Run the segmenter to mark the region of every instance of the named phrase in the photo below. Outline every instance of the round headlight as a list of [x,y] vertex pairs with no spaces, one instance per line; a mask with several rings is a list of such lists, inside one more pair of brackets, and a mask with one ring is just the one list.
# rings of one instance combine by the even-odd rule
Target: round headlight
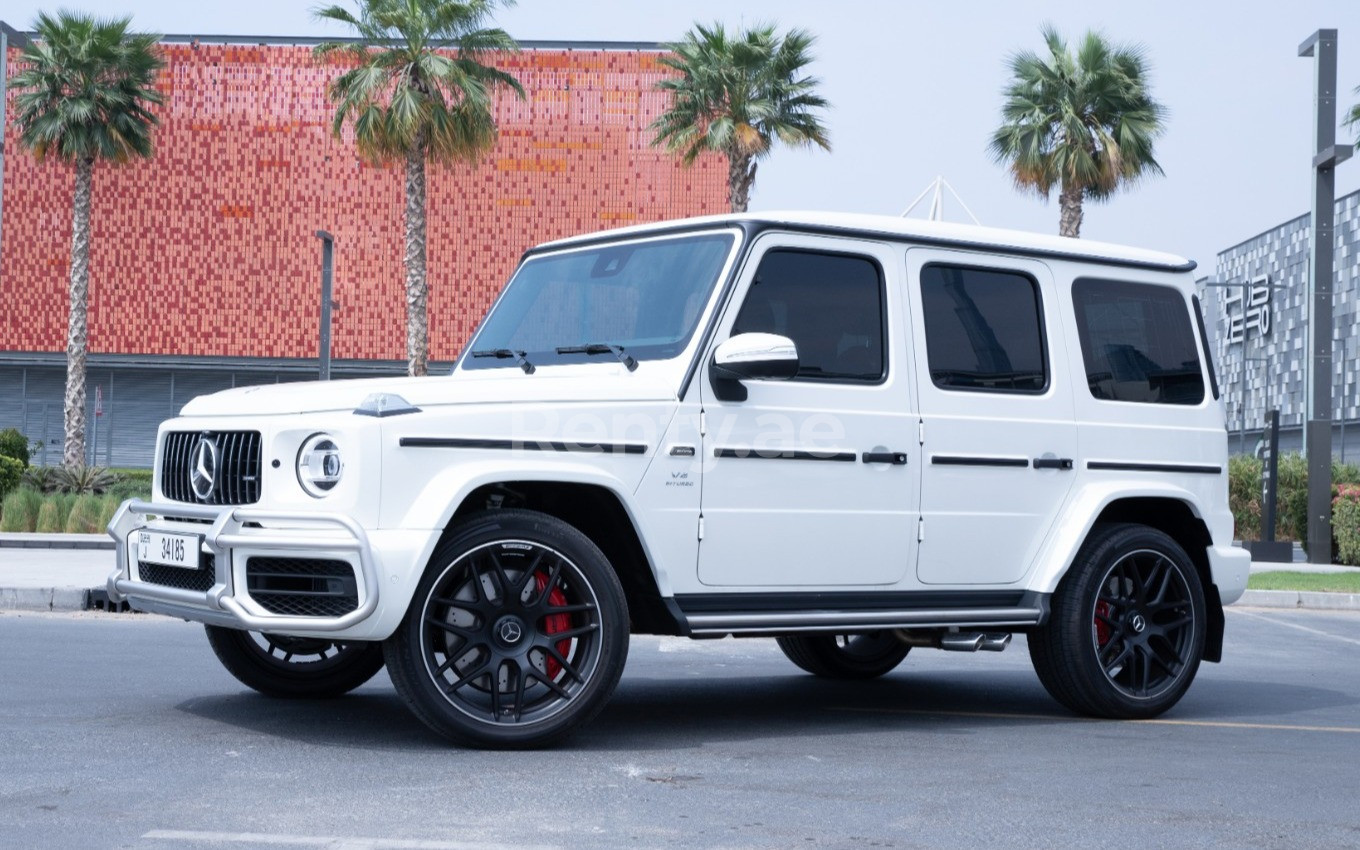
[[297,477],[302,488],[312,497],[321,498],[327,496],[340,481],[343,471],[343,464],[339,447],[329,435],[323,433],[310,436],[303,444],[298,454],[297,463]]

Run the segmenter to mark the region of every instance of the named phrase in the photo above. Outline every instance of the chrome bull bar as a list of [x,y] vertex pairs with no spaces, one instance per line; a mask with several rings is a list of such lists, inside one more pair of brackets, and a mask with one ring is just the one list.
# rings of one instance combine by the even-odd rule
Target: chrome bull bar
[[[366,619],[377,607],[379,587],[373,555],[367,534],[354,520],[340,513],[287,512],[245,507],[226,507],[130,500],[121,505],[106,529],[115,542],[117,567],[107,581],[108,597],[118,603],[134,597],[145,609],[199,621],[257,631],[333,632],[348,628]],[[259,615],[252,613],[235,597],[231,555],[235,548],[305,551],[352,552],[358,556],[365,599],[355,610],[338,617],[310,617]],[[133,532],[150,526],[147,516],[186,518],[211,522],[204,536],[204,547],[216,557],[215,584],[205,592],[173,588],[132,579],[128,540]],[[246,529],[247,523],[302,523],[303,527]]]

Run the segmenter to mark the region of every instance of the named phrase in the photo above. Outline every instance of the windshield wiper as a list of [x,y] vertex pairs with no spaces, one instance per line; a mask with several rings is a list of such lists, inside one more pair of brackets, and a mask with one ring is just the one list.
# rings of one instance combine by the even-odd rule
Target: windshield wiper
[[632,356],[627,354],[622,346],[603,343],[590,343],[585,345],[556,347],[557,354],[585,354],[589,355],[602,354],[613,354],[631,372],[637,369],[637,361]]
[[499,359],[515,359],[525,374],[534,374],[536,367],[526,359],[526,351],[505,348],[498,348],[474,351],[470,354],[475,358],[493,357]]

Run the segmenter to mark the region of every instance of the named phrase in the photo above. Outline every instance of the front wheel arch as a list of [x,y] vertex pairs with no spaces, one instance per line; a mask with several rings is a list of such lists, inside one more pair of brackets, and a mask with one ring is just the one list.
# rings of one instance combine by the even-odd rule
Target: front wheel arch
[[632,633],[678,636],[689,633],[660,593],[654,565],[648,555],[634,521],[617,493],[601,485],[554,481],[509,480],[483,485],[469,493],[458,506],[439,543],[444,544],[462,520],[476,513],[504,509],[525,509],[555,517],[585,535],[605,555],[622,585],[630,615]]

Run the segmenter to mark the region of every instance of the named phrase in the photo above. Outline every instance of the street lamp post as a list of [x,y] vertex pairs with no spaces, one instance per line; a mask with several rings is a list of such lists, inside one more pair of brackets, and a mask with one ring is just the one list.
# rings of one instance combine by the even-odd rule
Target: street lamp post
[[1310,308],[1308,324],[1311,389],[1305,436],[1309,475],[1307,538],[1309,542],[1309,560],[1314,563],[1330,563],[1331,557],[1331,458],[1333,394],[1332,356],[1335,195],[1335,168],[1353,154],[1351,145],[1336,144],[1337,68],[1337,29],[1319,29],[1299,46],[1299,56],[1315,59],[1315,152],[1312,161],[1314,191],[1311,218],[1311,252]]

